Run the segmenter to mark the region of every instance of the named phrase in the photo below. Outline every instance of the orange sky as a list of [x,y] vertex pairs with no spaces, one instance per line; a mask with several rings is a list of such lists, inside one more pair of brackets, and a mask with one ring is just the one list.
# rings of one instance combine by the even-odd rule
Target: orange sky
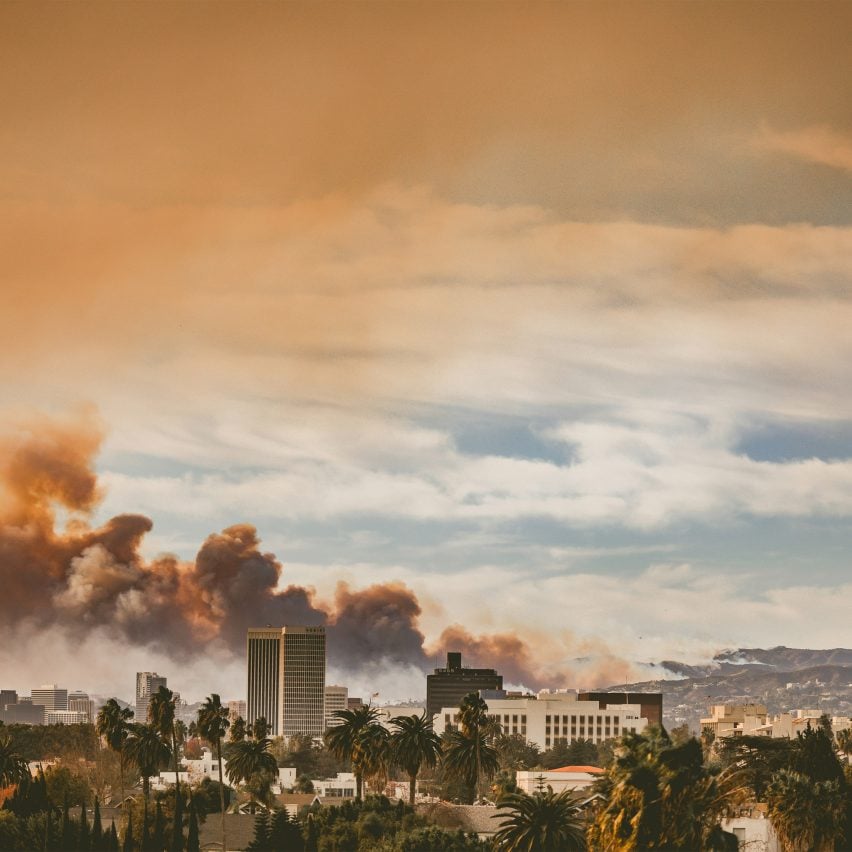
[[[764,634],[738,634],[741,624],[793,624],[786,601],[809,599],[792,581],[806,557],[814,599],[842,600],[847,566],[816,526],[776,548],[798,518],[828,525],[844,543],[852,507],[851,297],[852,76],[849,72],[850,3],[241,3],[0,4],[0,390],[3,420],[34,409],[60,415],[84,402],[96,405],[107,436],[100,464],[108,513],[141,511],[154,519],[145,556],[169,549],[188,559],[208,534],[236,522],[254,522],[295,583],[314,584],[328,597],[341,577],[354,586],[404,579],[424,602],[423,629],[430,641],[456,620],[477,633],[546,619],[541,603],[585,586],[591,571],[601,585],[600,610],[575,628],[582,638],[610,629],[617,652],[632,653],[633,633],[656,637],[650,654],[675,656],[677,641],[759,644]],[[704,571],[728,573],[711,636],[656,609],[632,632],[632,598],[654,583],[685,612],[705,598]],[[499,570],[505,594],[480,607],[476,585]],[[772,565],[777,598],[766,602],[765,566]],[[822,620],[823,640],[831,639],[842,614]],[[803,607],[796,628],[805,636],[812,621]],[[728,523],[747,529],[735,550]],[[803,429],[814,440],[790,454]],[[627,560],[636,589],[621,584]]]

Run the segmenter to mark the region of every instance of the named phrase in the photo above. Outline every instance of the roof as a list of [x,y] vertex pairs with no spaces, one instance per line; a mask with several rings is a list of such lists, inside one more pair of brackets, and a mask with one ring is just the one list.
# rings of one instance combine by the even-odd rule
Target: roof
[[285,793],[274,796],[275,802],[281,805],[295,805],[309,807],[317,797],[315,793]]
[[604,774],[605,770],[599,767],[584,765],[571,765],[553,769],[546,771],[553,772],[579,773],[596,774]]
[[457,805],[443,802],[417,806],[417,812],[425,816],[429,821],[442,828],[449,830],[461,829],[467,832],[474,832],[482,837],[493,835],[500,829],[503,821],[499,818],[509,816],[492,805]]
[[[225,825],[227,844],[229,852],[235,852],[246,849],[254,838],[256,816],[252,815],[229,814],[225,813]],[[202,850],[221,850],[221,816],[218,812],[208,815],[205,821],[199,825],[199,845]]]

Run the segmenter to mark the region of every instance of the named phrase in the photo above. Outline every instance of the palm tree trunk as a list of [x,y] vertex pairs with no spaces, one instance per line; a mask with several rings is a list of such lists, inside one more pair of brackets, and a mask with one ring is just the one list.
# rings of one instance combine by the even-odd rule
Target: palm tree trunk
[[147,776],[143,776],[143,799],[144,803],[143,814],[143,822],[140,846],[142,852],[147,852],[146,845],[148,825],[149,795],[149,779]]
[[360,772],[355,772],[356,788],[356,801],[360,802],[362,799],[362,776]]
[[416,781],[416,774],[410,774],[409,791],[409,804],[413,807],[415,803]]
[[222,846],[223,852],[227,850],[226,841],[225,814],[223,777],[221,742],[221,738],[217,738],[217,747],[218,769],[220,789],[219,788],[220,798],[221,830],[222,836]]

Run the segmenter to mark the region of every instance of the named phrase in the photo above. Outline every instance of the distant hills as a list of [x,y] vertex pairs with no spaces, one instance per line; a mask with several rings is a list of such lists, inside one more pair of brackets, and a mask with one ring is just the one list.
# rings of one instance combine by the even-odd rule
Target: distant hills
[[770,713],[799,709],[817,709],[830,715],[852,715],[852,649],[838,648],[822,650],[790,648],[779,646],[771,649],[745,648],[721,651],[709,663],[697,665],[668,660],[656,664],[660,671],[660,679],[608,687],[614,691],[662,692],[664,697],[664,718],[667,725],[686,723],[696,731],[700,717],[708,715],[710,704],[752,701],[766,704]]

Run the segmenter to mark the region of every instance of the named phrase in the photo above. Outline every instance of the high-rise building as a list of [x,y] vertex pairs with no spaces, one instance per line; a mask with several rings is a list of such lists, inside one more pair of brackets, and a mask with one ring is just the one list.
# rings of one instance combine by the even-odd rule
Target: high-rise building
[[289,626],[282,627],[249,628],[247,638],[247,721],[252,723],[259,718],[266,718],[271,735],[321,737],[324,732],[325,680],[325,627]]
[[167,686],[167,678],[159,676],[156,672],[136,672],[136,679],[135,722],[146,723],[148,714],[148,706],[151,696],[157,692],[161,686]]
[[80,713],[86,716],[85,721],[90,723],[94,721],[94,701],[89,697],[87,693],[76,691],[68,694],[68,711]]
[[7,724],[20,724],[41,725],[45,723],[45,708],[43,704],[34,704],[30,696],[21,696],[17,702],[13,704],[7,704],[6,709],[0,712],[0,720]]
[[67,689],[60,688],[54,683],[31,689],[32,703],[42,705],[46,711],[61,710],[68,710],[68,693]]
[[324,723],[326,728],[337,726],[342,723],[342,720],[335,718],[334,714],[347,709],[348,695],[348,688],[344,686],[332,685],[325,686],[325,700]]
[[502,676],[492,669],[462,668],[461,652],[449,652],[447,656],[447,666],[443,669],[435,669],[433,674],[427,676],[427,713],[433,717],[445,707],[457,707],[467,694],[481,690],[502,690],[503,682]]
[[17,704],[18,700],[18,695],[16,690],[0,689],[0,711],[4,710],[7,705]]

